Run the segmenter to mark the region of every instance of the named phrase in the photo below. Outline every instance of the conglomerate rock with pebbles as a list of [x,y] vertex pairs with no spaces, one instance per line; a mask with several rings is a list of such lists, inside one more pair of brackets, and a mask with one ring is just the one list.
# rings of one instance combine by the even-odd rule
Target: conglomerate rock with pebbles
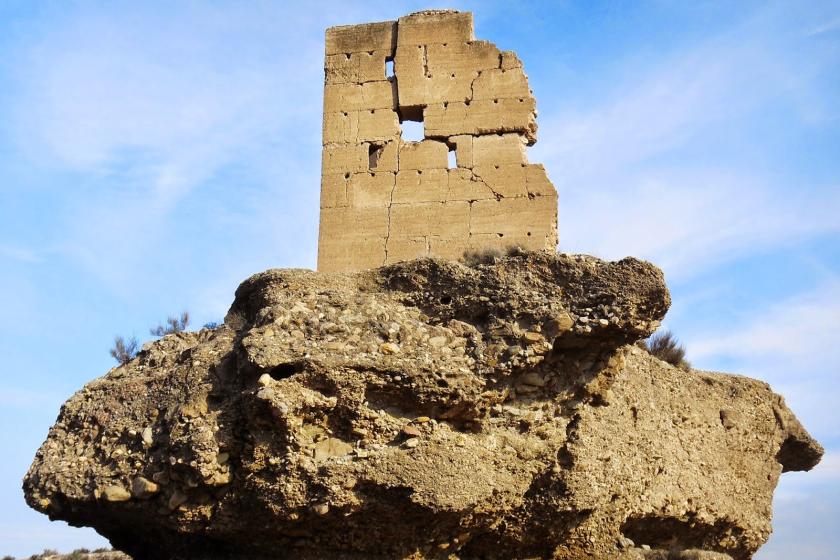
[[632,258],[610,263],[590,257],[521,252],[473,266],[427,258],[357,273],[323,274],[302,270],[270,270],[242,283],[222,327],[170,335],[147,346],[133,361],[88,384],[65,404],[23,483],[28,504],[53,518],[92,527],[137,559],[166,558],[749,558],[770,535],[771,496],[782,471],[811,469],[823,452],[767,384],[738,376],[674,368],[633,345],[654,331],[669,307],[669,296],[659,269]]

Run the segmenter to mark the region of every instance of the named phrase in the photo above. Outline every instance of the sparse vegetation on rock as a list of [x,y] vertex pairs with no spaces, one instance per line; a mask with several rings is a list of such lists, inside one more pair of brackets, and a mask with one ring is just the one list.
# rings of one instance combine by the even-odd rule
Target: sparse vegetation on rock
[[471,267],[475,267],[481,265],[490,265],[494,264],[504,256],[523,256],[529,252],[518,245],[511,245],[503,250],[498,248],[492,247],[465,251],[461,257],[460,261],[466,265]]
[[654,334],[643,343],[643,347],[653,356],[674,366],[688,371],[692,365],[685,359],[686,352],[685,348],[670,331],[662,331]]
[[190,322],[190,316],[188,311],[183,311],[179,317],[170,316],[167,318],[165,324],[159,325],[150,329],[150,334],[157,337],[162,337],[171,334],[182,332],[186,329]]
[[110,354],[119,364],[124,365],[131,361],[136,355],[139,347],[137,337],[132,337],[127,340],[121,336],[116,336],[114,340],[114,345],[109,351]]

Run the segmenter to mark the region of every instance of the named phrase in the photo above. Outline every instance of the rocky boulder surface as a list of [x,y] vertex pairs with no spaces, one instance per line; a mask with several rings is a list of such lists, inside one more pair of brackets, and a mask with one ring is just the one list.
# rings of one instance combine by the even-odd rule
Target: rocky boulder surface
[[322,274],[304,270],[269,270],[242,283],[223,325],[215,329],[170,335],[146,347],[133,361],[88,384],[65,404],[23,483],[28,504],[53,518],[93,528],[135,558],[624,558],[749,559],[771,534],[771,498],[781,472],[813,468],[823,452],[768,384],[743,377],[671,367],[633,344],[656,330],[671,301],[660,270],[634,258],[609,263],[588,256],[522,253],[473,266],[427,258],[358,273]]

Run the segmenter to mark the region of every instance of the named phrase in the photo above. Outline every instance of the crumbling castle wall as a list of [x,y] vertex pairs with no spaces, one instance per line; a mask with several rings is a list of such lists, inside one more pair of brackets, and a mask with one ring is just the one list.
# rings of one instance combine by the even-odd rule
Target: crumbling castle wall
[[[557,248],[557,194],[541,164],[528,164],[525,147],[536,142],[536,105],[521,63],[513,51],[500,51],[492,43],[474,39],[472,14],[452,11],[429,11],[412,14],[395,21],[328,28],[326,35],[321,211],[318,268],[322,271],[342,271],[368,268],[427,255],[457,258],[467,249],[516,246],[534,250]],[[403,121],[423,121],[424,139],[416,143],[402,140]]]

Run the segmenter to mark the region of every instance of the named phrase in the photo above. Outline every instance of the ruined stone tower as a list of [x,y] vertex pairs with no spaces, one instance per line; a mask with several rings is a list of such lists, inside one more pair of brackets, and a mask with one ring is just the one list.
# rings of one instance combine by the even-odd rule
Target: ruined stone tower
[[[329,28],[326,33],[321,210],[318,269],[325,272],[363,269],[427,255],[458,258],[465,250],[516,245],[533,250],[557,248],[557,194],[542,165],[527,163],[525,147],[536,142],[536,106],[520,61],[512,51],[500,52],[491,42],[474,39],[472,14],[453,11],[425,11],[387,22]],[[401,122],[421,121],[425,137],[419,142],[403,141]]]

